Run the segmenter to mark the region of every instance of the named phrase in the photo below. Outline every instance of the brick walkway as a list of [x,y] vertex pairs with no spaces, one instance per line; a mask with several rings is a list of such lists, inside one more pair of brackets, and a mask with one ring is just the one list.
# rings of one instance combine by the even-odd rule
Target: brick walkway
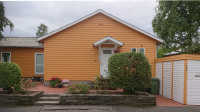
[[39,85],[34,89],[31,90],[34,91],[43,91],[45,93],[63,93],[68,89],[66,88],[54,88],[47,86],[43,86],[43,83],[39,83]]

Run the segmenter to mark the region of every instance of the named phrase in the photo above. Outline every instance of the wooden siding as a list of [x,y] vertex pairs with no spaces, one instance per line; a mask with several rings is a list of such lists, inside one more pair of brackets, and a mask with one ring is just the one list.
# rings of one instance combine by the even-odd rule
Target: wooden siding
[[[18,48],[14,47],[8,48],[3,47],[5,48],[0,48],[0,53],[3,52],[11,52],[11,62],[13,62],[19,65],[21,69],[22,75],[24,77],[31,77],[33,76],[38,77],[42,75],[39,74],[35,75],[35,53],[43,53],[43,48]],[[0,58],[1,60],[1,56],[0,54]]]
[[98,47],[93,47],[93,43],[107,36],[110,36],[115,39],[125,44],[125,45],[120,48],[120,52],[131,52],[131,48],[145,48],[145,54],[147,57],[152,68],[152,75],[155,76],[155,70],[156,48],[156,41],[149,37],[122,24],[102,14],[98,14],[71,27],[55,34],[48,38],[44,39],[44,74],[45,80],[49,80],[52,77],[59,77],[63,79],[75,80],[79,81],[93,80],[95,74],[100,74],[100,64],[98,56]]
[[156,59],[156,62],[164,62],[169,61],[182,60],[200,60],[200,55],[192,54],[181,54],[179,55],[175,55],[161,58]]

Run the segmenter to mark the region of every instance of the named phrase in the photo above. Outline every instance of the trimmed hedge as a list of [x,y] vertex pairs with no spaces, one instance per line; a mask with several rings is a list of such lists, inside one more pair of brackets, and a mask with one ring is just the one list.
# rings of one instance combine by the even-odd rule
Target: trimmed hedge
[[8,90],[9,93],[13,92],[12,88],[13,86],[13,89],[18,90],[16,89],[20,89],[21,79],[21,73],[20,68],[17,64],[8,62],[0,62],[0,88],[3,88],[4,90]]
[[151,67],[146,57],[141,53],[118,53],[113,55],[109,58],[108,67],[109,75],[109,79],[110,79],[112,85],[116,87],[118,87],[124,89],[125,94],[134,94],[135,91],[144,91],[146,88],[151,87]]

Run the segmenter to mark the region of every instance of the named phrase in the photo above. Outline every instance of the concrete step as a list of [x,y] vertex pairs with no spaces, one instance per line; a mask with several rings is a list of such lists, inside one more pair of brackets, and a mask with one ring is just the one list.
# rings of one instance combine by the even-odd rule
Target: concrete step
[[60,95],[60,93],[43,93],[43,95],[41,96],[48,97],[57,97],[55,96],[59,97]]
[[34,103],[36,104],[34,105],[59,105],[59,101],[38,101]]
[[60,97],[56,97],[53,96],[49,97],[41,97],[40,96],[39,101],[59,101],[60,99]]

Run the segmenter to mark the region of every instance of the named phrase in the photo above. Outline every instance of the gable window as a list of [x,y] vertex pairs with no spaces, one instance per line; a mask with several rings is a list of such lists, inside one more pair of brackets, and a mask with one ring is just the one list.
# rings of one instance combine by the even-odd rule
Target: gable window
[[43,53],[35,53],[35,74],[44,74],[44,58]]
[[141,53],[145,54],[145,48],[139,48],[139,53]]
[[137,52],[137,48],[131,48],[131,52],[135,52],[136,53]]
[[11,62],[11,53],[9,52],[2,52],[1,55],[1,61],[4,62]]

